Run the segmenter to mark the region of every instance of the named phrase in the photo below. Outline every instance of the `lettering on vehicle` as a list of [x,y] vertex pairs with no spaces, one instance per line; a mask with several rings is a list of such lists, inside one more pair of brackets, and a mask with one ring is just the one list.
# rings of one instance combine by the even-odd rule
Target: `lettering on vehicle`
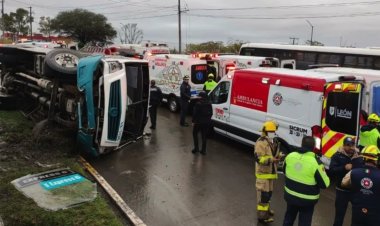
[[243,103],[249,105],[259,107],[263,107],[263,100],[251,97],[241,95],[237,95],[235,98],[234,103],[239,104],[239,103]]
[[224,110],[217,108],[215,108],[215,118],[222,119],[224,115]]
[[302,135],[302,136],[306,136],[308,134],[308,130],[307,129],[292,125],[289,125],[289,134],[294,135],[298,137]]
[[339,108],[334,106],[330,106],[329,109],[329,113],[330,115],[335,117],[338,118],[342,118],[351,119],[352,117],[352,111],[345,109],[339,109]]
[[164,67],[166,67],[167,61],[167,59],[163,59],[157,58],[156,60],[155,58],[155,62],[154,65]]

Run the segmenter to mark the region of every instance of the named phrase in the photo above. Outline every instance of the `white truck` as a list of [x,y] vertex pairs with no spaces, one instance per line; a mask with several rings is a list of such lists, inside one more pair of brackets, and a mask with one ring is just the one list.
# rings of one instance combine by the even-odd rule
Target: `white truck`
[[77,51],[66,49],[53,49],[33,47],[11,46],[1,46],[0,51],[1,72],[0,77],[0,109],[19,109],[42,125],[46,122],[59,124],[74,129],[77,134],[78,148],[93,156],[97,156],[119,148],[128,143],[142,137],[147,120],[147,115],[149,96],[149,74],[147,61],[119,56],[111,56],[97,55],[89,56]]

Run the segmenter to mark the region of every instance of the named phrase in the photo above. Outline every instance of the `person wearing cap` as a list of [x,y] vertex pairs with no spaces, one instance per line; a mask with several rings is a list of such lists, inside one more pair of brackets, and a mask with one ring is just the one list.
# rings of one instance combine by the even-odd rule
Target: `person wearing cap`
[[367,122],[368,120],[368,124],[361,127],[359,135],[359,148],[361,149],[366,146],[372,145],[376,145],[379,149],[380,147],[380,134],[378,128],[380,120],[379,116],[377,114],[373,113],[368,116]]
[[208,73],[208,79],[204,84],[203,90],[208,94],[217,84],[214,80],[214,76],[211,72],[209,75]]
[[186,116],[188,109],[189,104],[191,97],[191,87],[189,84],[189,77],[190,76],[186,75],[183,77],[183,81],[180,87],[180,125],[185,127],[189,126],[189,124],[185,122]]
[[371,145],[363,148],[362,153],[365,163],[362,167],[356,168],[347,173],[342,180],[342,187],[350,188],[352,192],[352,221],[351,226],[376,226],[380,225],[380,170],[378,167],[378,163],[380,151],[376,145]]
[[200,99],[197,102],[194,106],[192,118],[193,128],[193,134],[194,148],[192,151],[194,154],[198,152],[199,152],[198,137],[199,131],[201,134],[202,142],[202,146],[200,152],[200,153],[204,155],[206,154],[206,150],[207,134],[210,127],[211,122],[211,118],[213,114],[212,106],[211,103],[207,97],[207,94],[203,91],[202,90],[199,94]]
[[350,189],[342,187],[341,184],[342,180],[347,173],[354,168],[360,167],[364,164],[363,160],[359,155],[359,150],[355,146],[355,140],[350,137],[346,137],[343,141],[343,146],[338,149],[336,153],[332,156],[329,170],[336,179],[336,187],[335,210],[335,215],[334,222],[333,226],[342,226],[344,221],[345,214],[347,209],[348,203],[351,202],[351,193]]

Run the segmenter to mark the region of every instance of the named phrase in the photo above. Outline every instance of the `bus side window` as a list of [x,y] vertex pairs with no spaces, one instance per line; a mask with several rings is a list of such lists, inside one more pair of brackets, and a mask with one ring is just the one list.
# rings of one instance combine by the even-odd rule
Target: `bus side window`
[[219,83],[217,87],[210,93],[210,100],[212,104],[221,104],[227,102],[228,98],[229,90],[230,86],[230,82],[225,81],[220,83]]
[[377,57],[374,62],[374,69],[380,69],[380,57]]
[[353,67],[357,67],[357,57],[355,56],[345,56],[344,62],[343,66]]

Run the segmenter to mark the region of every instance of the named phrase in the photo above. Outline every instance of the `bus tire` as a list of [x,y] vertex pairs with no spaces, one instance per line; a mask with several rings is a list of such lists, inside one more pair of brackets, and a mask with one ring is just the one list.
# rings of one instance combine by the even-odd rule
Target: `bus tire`
[[50,51],[46,56],[44,66],[45,72],[44,74],[48,77],[52,77],[56,78],[61,81],[76,81],[77,71],[77,66],[79,59],[83,57],[82,54],[77,51],[66,49],[59,49]]

